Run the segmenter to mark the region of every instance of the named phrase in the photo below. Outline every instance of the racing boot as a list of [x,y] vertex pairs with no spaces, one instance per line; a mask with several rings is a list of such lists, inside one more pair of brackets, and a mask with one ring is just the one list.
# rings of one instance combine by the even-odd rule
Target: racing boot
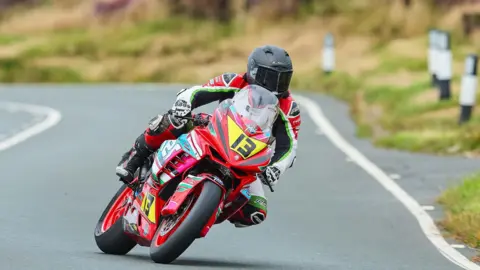
[[177,123],[176,119],[167,114],[157,116],[150,120],[149,126],[144,133],[137,138],[133,147],[123,155],[121,160],[116,169],[116,174],[121,178],[119,179],[130,186],[134,185],[136,180],[134,177],[135,172],[153,152],[157,150],[164,141],[170,139],[175,139],[182,134],[188,131],[185,125]]
[[139,167],[143,165],[144,161],[148,158],[148,156],[154,152],[154,149],[151,149],[146,143],[145,138],[145,134],[141,134],[136,140],[134,146],[128,151],[123,155],[121,160],[116,168],[116,175],[120,177],[120,180],[127,184],[130,187],[134,186],[135,182],[134,174]]

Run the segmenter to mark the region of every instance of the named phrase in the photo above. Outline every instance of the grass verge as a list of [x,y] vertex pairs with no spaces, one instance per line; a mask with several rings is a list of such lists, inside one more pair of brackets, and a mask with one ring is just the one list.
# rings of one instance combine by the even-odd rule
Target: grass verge
[[451,188],[441,195],[438,201],[443,205],[446,212],[444,220],[439,223],[446,231],[457,239],[465,243],[474,248],[480,248],[480,172],[467,177],[461,185]]
[[[225,71],[244,72],[247,57],[253,47],[271,43],[286,47],[294,60],[296,70],[292,86],[297,89],[321,92],[336,96],[350,103],[352,116],[358,125],[357,134],[362,137],[370,138],[377,146],[442,154],[477,154],[480,138],[480,114],[476,112],[470,124],[457,126],[459,75],[463,70],[463,58],[472,48],[456,41],[454,49],[456,79],[453,83],[453,100],[438,102],[436,90],[429,85],[426,62],[426,28],[434,17],[428,8],[417,0],[409,11],[396,3],[377,7],[373,16],[370,8],[356,1],[346,10],[334,0],[315,4],[313,9],[300,17],[278,19],[273,23],[240,15],[230,23],[220,25],[212,21],[195,19],[185,16],[170,16],[153,12],[162,8],[146,5],[126,14],[104,19],[92,17],[91,10],[81,3],[74,10],[53,6],[43,6],[30,10],[24,10],[10,17],[4,17],[0,23],[0,79],[4,82],[147,82],[151,81],[201,83]],[[336,37],[336,72],[328,75],[320,72],[321,46],[326,31],[333,32]],[[446,14],[451,21],[452,15]]]

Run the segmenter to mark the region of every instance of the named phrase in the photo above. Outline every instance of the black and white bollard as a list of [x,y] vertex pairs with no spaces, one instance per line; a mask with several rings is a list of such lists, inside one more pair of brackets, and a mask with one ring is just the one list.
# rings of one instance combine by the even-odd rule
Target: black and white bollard
[[334,71],[335,65],[335,56],[334,39],[333,35],[331,33],[327,33],[327,34],[324,38],[323,50],[322,61],[322,65],[324,73],[328,74]]
[[436,66],[436,62],[438,51],[438,44],[439,30],[435,29],[431,29],[429,32],[428,56],[428,70],[431,77],[431,83],[432,87],[437,85]]
[[476,100],[477,74],[478,56],[474,54],[467,55],[465,62],[465,71],[462,78],[461,85],[459,101],[460,103],[460,114],[459,123],[461,124],[470,120],[472,113]]
[[435,67],[437,79],[438,79],[437,83],[439,91],[439,100],[445,100],[450,99],[451,95],[451,89],[450,89],[452,74],[452,55],[451,48],[450,35],[448,32],[440,31],[438,39],[438,47],[437,56],[435,62],[436,67]]

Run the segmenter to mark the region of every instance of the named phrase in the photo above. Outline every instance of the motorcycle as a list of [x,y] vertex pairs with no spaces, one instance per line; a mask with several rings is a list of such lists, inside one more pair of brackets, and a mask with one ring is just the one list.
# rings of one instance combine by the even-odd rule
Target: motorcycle
[[190,132],[180,136],[175,140],[166,140],[135,173],[139,184],[133,188],[123,185],[113,197],[101,215],[97,223],[94,234],[98,248],[105,253],[110,254],[125,255],[137,245],[149,247],[151,259],[157,263],[169,264],[178,258],[196,239],[205,237],[213,225],[222,223],[243,207],[250,200],[249,186],[269,163],[273,153],[271,127],[277,116],[277,98],[269,91],[258,86],[248,86],[237,93],[233,98],[222,101],[212,114],[200,114],[193,117],[184,117],[194,125]]

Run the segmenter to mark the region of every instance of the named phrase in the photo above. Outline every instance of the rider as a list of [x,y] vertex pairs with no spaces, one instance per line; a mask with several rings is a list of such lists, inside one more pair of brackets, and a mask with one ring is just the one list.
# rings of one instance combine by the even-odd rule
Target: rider
[[174,117],[191,115],[191,111],[196,108],[215,101],[221,101],[233,97],[237,91],[250,84],[257,84],[273,92],[279,100],[280,111],[272,129],[275,140],[275,151],[270,164],[262,174],[250,186],[251,200],[229,220],[237,227],[243,227],[258,224],[265,220],[267,212],[267,203],[262,184],[275,185],[280,177],[288,168],[292,167],[296,157],[297,140],[299,128],[301,121],[299,108],[296,102],[290,94],[289,87],[293,71],[293,66],[289,54],[282,48],[271,45],[255,48],[248,58],[247,72],[242,74],[226,73],[212,79],[206,84],[183,89],[179,93],[170,113],[159,114],[151,120],[148,127],[136,140],[132,148],[124,154],[116,169],[116,173],[127,185],[132,186],[136,180],[133,175],[149,155],[159,148],[165,140],[174,139],[189,131],[187,120]]

